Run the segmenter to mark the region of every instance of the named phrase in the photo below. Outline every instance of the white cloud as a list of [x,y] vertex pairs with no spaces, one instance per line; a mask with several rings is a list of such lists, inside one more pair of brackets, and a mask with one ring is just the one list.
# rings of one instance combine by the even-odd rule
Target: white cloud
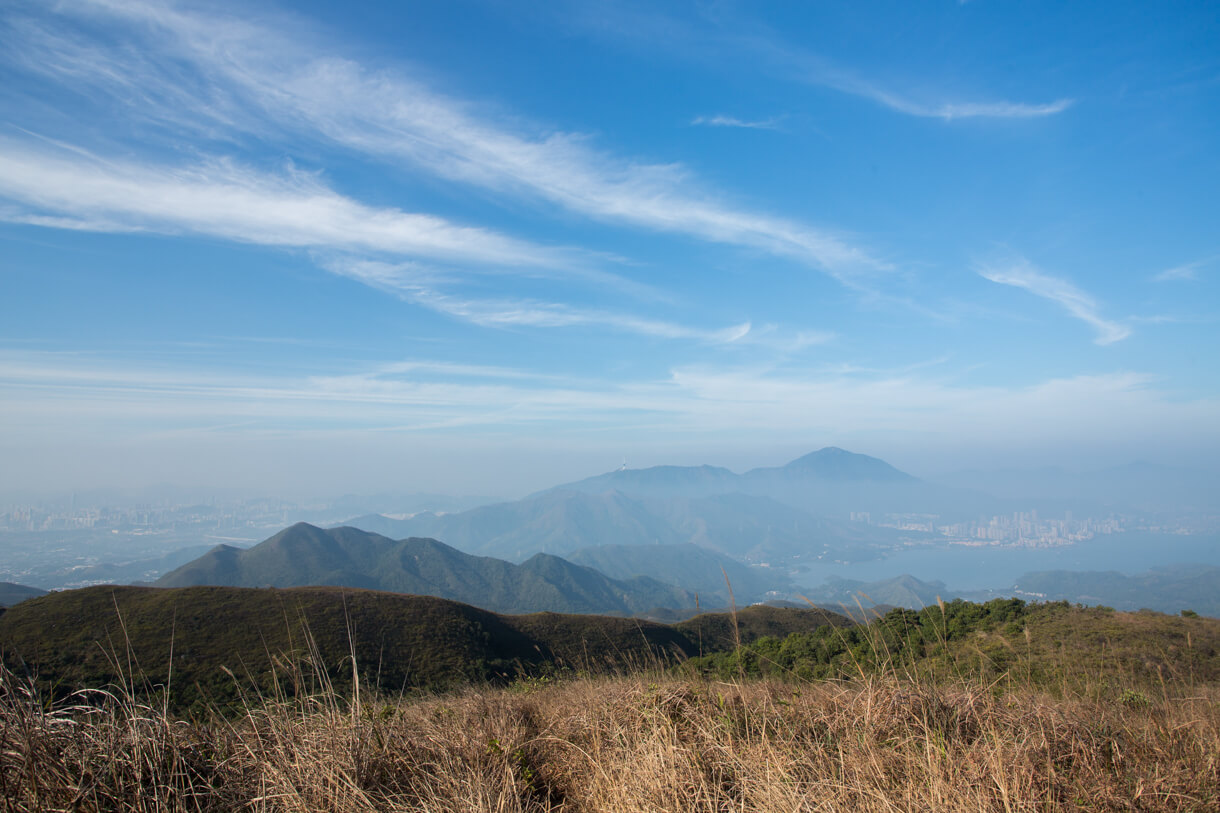
[[413,264],[398,264],[351,258],[331,258],[321,261],[322,266],[335,273],[351,277],[391,293],[413,304],[480,326],[501,328],[594,326],[661,338],[686,339],[721,344],[737,342],[751,333],[749,322],[721,329],[701,329],[625,313],[576,307],[561,303],[520,299],[467,297],[443,292],[439,286],[449,281],[444,276]]
[[[359,250],[476,264],[561,268],[573,262],[573,253],[529,244],[490,231],[456,225],[437,217],[369,207],[333,192],[310,175],[293,172],[272,176],[222,162],[181,169],[129,165],[83,155],[32,149],[22,143],[0,140],[0,195],[21,205],[0,208],[0,219],[64,228],[199,234],[258,244],[326,250]],[[721,343],[733,343],[750,333],[749,323],[723,329],[705,330],[632,315],[539,301],[459,297],[441,290],[458,282],[456,274],[407,262],[392,263],[367,259],[320,257],[317,263],[327,270],[393,293],[412,303],[478,325],[496,328],[594,326],[659,337]]]
[[581,268],[575,252],[530,244],[487,230],[458,225],[433,216],[370,207],[333,192],[312,175],[292,172],[272,176],[222,161],[185,168],[167,168],[108,161],[85,154],[31,148],[19,142],[0,140],[0,195],[16,203],[0,207],[0,220],[56,227],[103,231],[142,231],[199,234],[258,244],[315,249],[320,267],[390,293],[410,302],[480,326],[497,328],[595,326],[663,338],[685,339],[722,344],[738,341],[751,331],[748,323],[722,329],[701,329],[638,316],[540,301],[460,297],[442,290],[460,284],[464,273],[417,264],[330,256],[337,250],[411,256],[444,262],[511,267],[527,275],[541,270],[614,284],[613,275]]
[[936,91],[920,93],[923,99],[899,92],[876,81],[864,78],[852,71],[832,64],[819,56],[790,48],[770,34],[756,34],[738,39],[739,44],[764,56],[780,69],[797,80],[865,98],[897,112],[921,118],[938,118],[948,121],[976,118],[1019,119],[1046,117],[1062,113],[1074,104],[1074,99],[1064,98],[1045,103],[1028,103],[1005,100],[987,101],[927,101],[929,97],[945,95]]
[[1073,316],[1092,326],[1096,332],[1095,342],[1100,345],[1112,344],[1129,336],[1131,332],[1128,326],[1103,318],[1099,312],[1100,308],[1093,298],[1069,282],[1043,273],[1025,261],[1021,260],[1001,266],[987,266],[978,270],[979,274],[990,281],[1024,289],[1037,296],[1056,302]]
[[[331,46],[294,29],[290,38],[275,28],[154,3],[97,1],[56,7],[86,19],[98,14],[105,22],[126,21],[124,36],[136,38],[138,47],[123,49],[93,47],[85,59],[79,44],[32,28],[39,59],[24,59],[25,68],[91,86],[126,101],[139,114],[154,118],[165,117],[160,100],[173,102],[175,123],[194,113],[201,128],[283,129],[305,137],[321,136],[382,160],[404,162],[416,169],[513,196],[534,198],[595,219],[714,242],[760,249],[823,270],[849,285],[859,285],[861,277],[887,268],[885,263],[830,231],[776,216],[748,211],[720,201],[679,165],[639,163],[595,149],[584,135],[498,125],[461,102],[433,92],[401,73],[375,71],[355,61],[326,55]],[[193,67],[194,88],[182,77],[183,62]]]
[[712,116],[697,116],[691,121],[691,125],[702,126],[756,129],[778,129],[779,118],[774,117],[761,120],[747,120],[725,115],[719,114]]
[[13,203],[0,210],[0,217],[18,222],[104,231],[129,230],[198,234],[263,245],[386,252],[456,262],[560,268],[573,263],[574,253],[527,243],[484,229],[459,225],[435,216],[367,206],[330,190],[313,175],[290,171],[272,176],[224,160],[182,168],[159,167],[147,163],[135,164],[36,148],[13,140],[0,140],[0,195]]
[[861,94],[873,99],[894,110],[915,116],[929,118],[939,118],[948,121],[971,118],[1033,118],[1049,116],[1065,111],[1075,103],[1070,99],[1060,99],[1046,104],[1031,104],[1002,101],[998,102],[976,102],[923,104],[877,88],[862,89]]
[[924,92],[922,100],[887,87],[877,82],[863,78],[851,71],[831,65],[824,60],[811,54],[793,50],[768,37],[744,40],[753,48],[765,54],[798,81],[830,88],[837,91],[867,99],[899,113],[922,118],[938,118],[947,121],[976,118],[1017,119],[1039,118],[1059,114],[1073,106],[1075,100],[1064,98],[1045,103],[1029,103],[1004,100],[992,101],[927,101],[927,97],[942,95],[934,92]]
[[1005,100],[953,102],[934,100],[947,94],[936,90],[902,93],[883,82],[863,77],[849,68],[835,64],[819,54],[789,46],[773,31],[751,19],[731,14],[724,4],[711,5],[704,21],[713,23],[711,28],[702,28],[652,10],[640,11],[615,5],[611,14],[599,13],[586,14],[578,20],[599,33],[610,33],[628,40],[643,41],[654,47],[661,42],[668,53],[686,51],[705,61],[731,64],[735,67],[747,61],[785,79],[828,88],[869,100],[906,115],[950,121],[971,118],[1021,119],[1051,116],[1063,112],[1074,104],[1074,100],[1064,97],[1048,103],[1028,103]]
[[1216,259],[1215,256],[1165,269],[1152,276],[1151,280],[1157,282],[1180,281],[1191,281],[1198,280],[1198,272]]

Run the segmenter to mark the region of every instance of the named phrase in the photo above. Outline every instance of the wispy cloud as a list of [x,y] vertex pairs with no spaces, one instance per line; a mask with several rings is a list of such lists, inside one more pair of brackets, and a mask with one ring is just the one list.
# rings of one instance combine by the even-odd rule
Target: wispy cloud
[[1036,104],[1003,101],[993,102],[951,102],[928,104],[918,102],[868,84],[856,84],[857,92],[896,111],[919,117],[942,119],[946,121],[974,118],[996,118],[1019,119],[1050,116],[1065,111],[1075,103],[1070,99],[1060,99],[1050,103]]
[[778,129],[780,119],[776,117],[759,120],[744,120],[736,117],[720,114],[710,116],[698,116],[691,120],[691,124],[697,126],[723,127],[753,129]]
[[978,273],[989,281],[1024,289],[1035,295],[1057,303],[1076,318],[1087,323],[1097,331],[1095,342],[1100,345],[1112,344],[1130,335],[1130,328],[1120,323],[1106,319],[1100,315],[1100,307],[1093,298],[1069,282],[1043,273],[1024,260],[1000,266],[987,266],[979,269]]
[[[750,333],[749,323],[718,329],[700,329],[633,315],[530,300],[471,298],[444,292],[460,284],[469,264],[514,267],[527,274],[550,273],[602,280],[613,275],[582,269],[578,252],[535,245],[484,229],[463,226],[435,217],[364,205],[330,190],[314,175],[292,171],[272,175],[221,160],[182,169],[114,162],[84,153],[39,148],[11,140],[0,140],[0,196],[14,202],[0,209],[0,220],[83,230],[207,235],[256,244],[311,249],[320,267],[393,294],[412,303],[476,325],[500,328],[593,326],[664,338],[731,344]],[[405,256],[463,265],[456,271],[409,261],[393,262],[334,254],[338,251]]]
[[[30,31],[38,59],[22,58],[24,68],[110,94],[129,105],[133,113],[155,119],[165,115],[155,100],[173,99],[176,126],[193,113],[201,130],[265,128],[290,131],[298,137],[322,137],[383,161],[403,162],[416,169],[511,196],[533,198],[598,220],[765,251],[822,270],[851,286],[887,266],[863,248],[826,229],[731,205],[678,165],[637,162],[594,148],[586,136],[540,128],[502,126],[464,102],[435,93],[400,71],[385,71],[327,53],[335,48],[320,38],[295,29],[291,38],[272,27],[155,3],[97,1],[55,7],[87,21],[98,15],[109,24],[127,23],[123,36],[134,41],[132,48],[116,49],[92,45],[83,58],[80,44],[45,28]],[[192,66],[191,82],[183,81],[183,64]]]
[[936,91],[925,91],[919,94],[900,92],[875,80],[865,78],[850,70],[830,63],[817,55],[793,49],[771,35],[756,35],[743,39],[794,79],[867,99],[899,113],[922,118],[937,118],[947,121],[978,118],[1007,119],[1024,119],[1045,117],[1064,112],[1075,103],[1071,98],[1061,98],[1050,102],[1030,103],[1006,100],[970,101],[932,100],[944,93]]
[[629,40],[665,43],[667,52],[682,51],[704,61],[725,62],[726,52],[734,57],[728,64],[740,65],[742,55],[749,55],[749,62],[782,79],[823,87],[869,100],[896,112],[923,118],[938,118],[947,121],[976,118],[1023,119],[1053,116],[1070,108],[1075,103],[1071,97],[1032,103],[1007,100],[944,100],[948,93],[934,88],[918,91],[901,91],[885,81],[866,77],[850,67],[835,63],[820,54],[792,47],[778,34],[755,20],[727,13],[727,7],[719,3],[698,25],[652,10],[630,10],[616,5],[612,15],[594,13],[584,15],[579,21],[595,30]]
[[368,206],[327,188],[315,175],[288,170],[278,174],[260,172],[223,159],[187,167],[168,167],[147,163],[136,164],[40,148],[8,139],[0,141],[0,195],[11,202],[0,211],[0,217],[11,221],[99,231],[143,231],[208,235],[253,244],[310,248],[351,249],[409,255],[456,262],[560,269],[575,262],[575,252],[535,245],[485,229],[456,224],[436,216]]
[[1152,281],[1157,282],[1182,281],[1193,281],[1198,279],[1199,271],[1216,260],[1217,256],[1211,256],[1203,259],[1165,269],[1152,276]]
[[334,425],[408,433],[443,426],[478,426],[491,430],[545,426],[530,442],[540,454],[564,444],[553,437],[557,421],[580,426],[609,424],[639,448],[674,442],[676,435],[729,431],[754,440],[816,435],[822,437],[910,435],[914,415],[924,444],[927,440],[991,450],[1008,442],[997,440],[996,425],[1035,444],[1064,448],[1112,445],[1115,437],[1140,437],[1145,444],[1187,443],[1193,448],[1217,448],[1216,398],[1172,399],[1156,388],[1153,376],[1132,373],[1054,378],[1025,385],[967,385],[907,372],[842,375],[799,368],[766,371],[755,368],[679,367],[662,379],[600,379],[534,374],[528,369],[456,364],[422,359],[363,365],[345,361],[346,371],[305,376],[245,376],[91,356],[0,350],[0,420],[41,437],[66,431],[93,433],[92,437],[133,437],[174,428],[243,425],[234,434],[272,430],[294,439],[325,432]]
[[577,307],[561,303],[522,299],[478,298],[443,292],[439,286],[452,280],[418,265],[349,258],[330,258],[320,261],[324,267],[335,273],[354,278],[391,293],[409,302],[466,322],[486,327],[506,328],[519,327],[569,327],[582,326],[603,327],[625,332],[670,339],[687,339],[717,344],[734,343],[746,337],[752,328],[748,322],[720,329],[702,329],[625,313]]

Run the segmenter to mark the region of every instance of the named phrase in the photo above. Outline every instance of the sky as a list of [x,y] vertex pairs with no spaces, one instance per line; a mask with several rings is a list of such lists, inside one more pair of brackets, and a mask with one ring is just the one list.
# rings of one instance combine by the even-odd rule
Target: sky
[[915,474],[1055,465],[1083,470],[1138,461],[1215,469],[1220,450],[1220,21],[1215,4],[994,2],[620,3],[609,0],[188,4],[118,0],[0,0],[0,492],[169,484],[348,493],[421,490],[511,496],[629,464],[776,465],[828,444],[877,456]]

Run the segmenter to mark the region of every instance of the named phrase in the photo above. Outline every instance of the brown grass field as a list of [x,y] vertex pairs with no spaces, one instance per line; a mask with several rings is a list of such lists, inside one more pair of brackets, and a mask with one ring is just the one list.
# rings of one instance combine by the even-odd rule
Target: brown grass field
[[244,714],[182,720],[118,693],[81,695],[76,703],[48,709],[25,683],[7,673],[0,682],[0,789],[5,811],[688,811],[1220,811],[1220,687],[1167,684],[1156,691],[1127,689],[1103,699],[1072,692],[999,691],[996,684],[965,679],[922,681],[892,672],[843,681],[712,680],[666,674],[523,681],[507,688],[470,688],[450,694],[392,699],[320,691],[304,701],[248,696]]

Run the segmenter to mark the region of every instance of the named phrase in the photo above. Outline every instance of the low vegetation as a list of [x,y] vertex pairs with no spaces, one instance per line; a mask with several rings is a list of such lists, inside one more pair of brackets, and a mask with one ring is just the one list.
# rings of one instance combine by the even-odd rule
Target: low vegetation
[[[175,715],[165,693],[143,693],[120,653],[111,657],[122,679],[107,686],[56,695],[11,668],[0,672],[0,794],[5,810],[546,811],[1045,811],[1220,810],[1220,621],[1004,601],[980,605],[955,602],[916,613],[895,610],[869,626],[823,625],[811,632],[767,636],[768,616],[728,619],[742,645],[674,665],[655,660],[609,676],[571,670],[521,672],[501,686],[478,681],[435,694],[377,690],[370,660],[347,657],[345,685],[335,683],[336,668],[312,655],[277,665],[282,678],[265,683],[228,673],[237,705],[200,707]],[[538,636],[565,617],[539,614],[518,634]],[[600,630],[566,628],[571,640]],[[696,628],[721,630],[724,620]]]
[[1039,690],[1096,694],[1117,685],[1146,687],[1172,684],[1189,686],[1220,682],[1220,621],[1185,616],[1174,617],[1148,611],[1125,613],[1104,607],[1085,608],[1062,602],[1030,604],[1018,599],[998,599],[979,604],[959,600],[930,606],[918,611],[894,609],[869,624],[842,629],[828,625],[783,636],[763,636],[741,647],[692,659],[686,667],[706,675],[724,678],[747,676],[791,677],[808,680],[897,672],[915,679],[969,678],[984,683],[996,682],[1006,688],[1031,687]]

